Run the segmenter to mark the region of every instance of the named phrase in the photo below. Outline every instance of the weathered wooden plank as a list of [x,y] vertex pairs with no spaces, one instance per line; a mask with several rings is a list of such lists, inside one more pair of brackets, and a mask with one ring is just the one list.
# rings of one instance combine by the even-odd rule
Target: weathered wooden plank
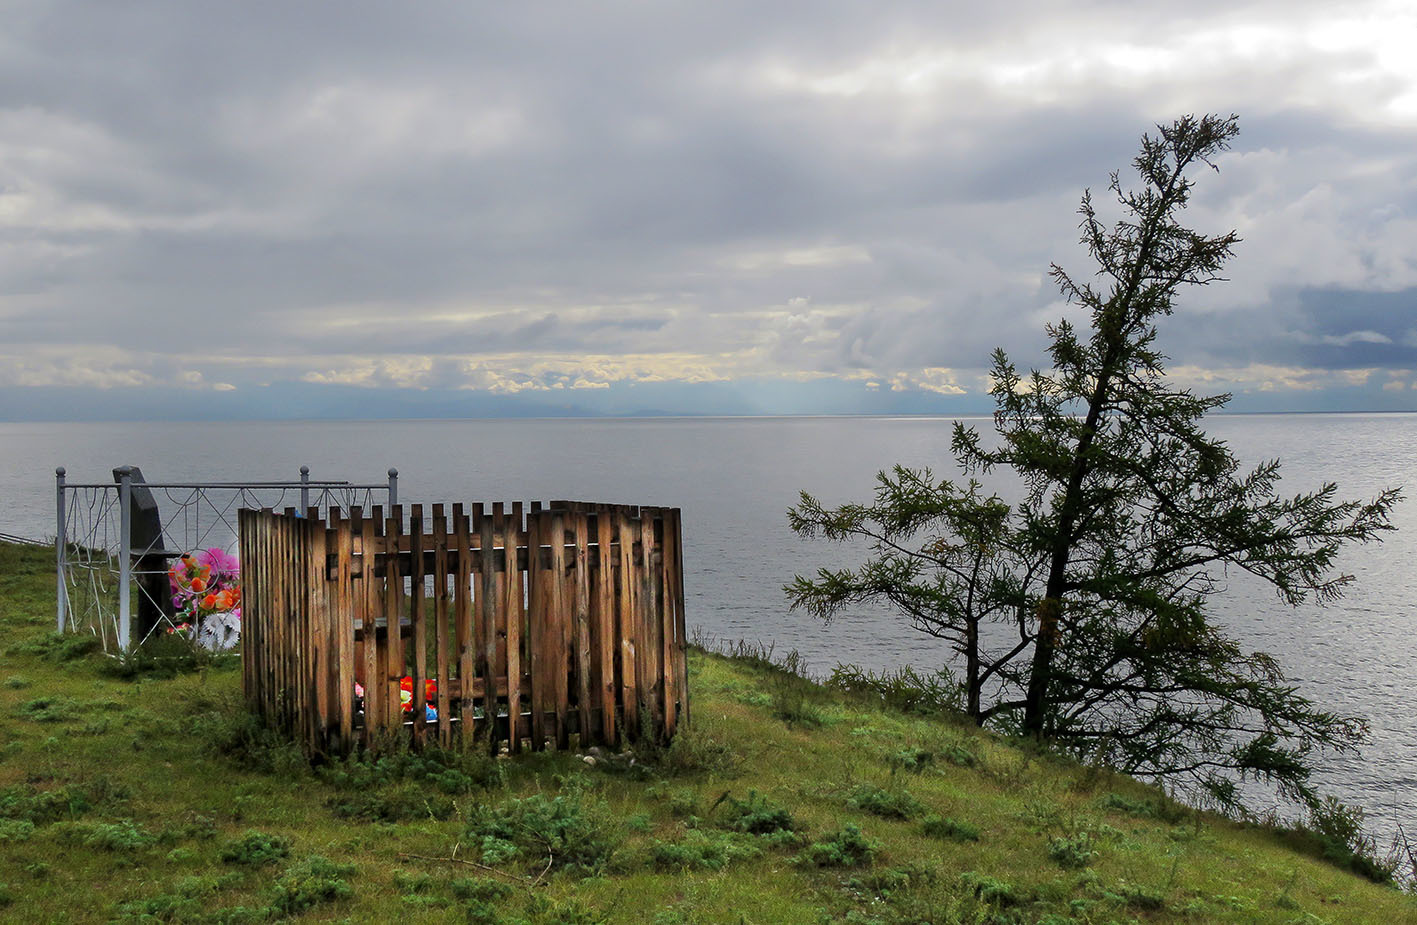
[[289,734],[294,731],[294,715],[290,704],[292,687],[295,681],[292,647],[293,635],[292,616],[286,599],[282,567],[283,545],[276,516],[273,511],[269,514],[271,525],[269,536],[269,553],[271,560],[269,593],[272,601],[272,610],[277,619],[278,647],[276,651],[276,664],[277,676],[275,709],[277,718],[277,727],[283,732]]
[[398,554],[403,532],[401,506],[392,504],[385,525],[385,609],[388,658],[385,674],[380,681],[379,691],[386,701],[385,721],[390,733],[401,733],[403,729],[403,717],[400,692],[400,681],[405,673],[405,644],[401,634],[404,578]]
[[450,678],[450,619],[448,543],[449,539],[444,505],[440,503],[432,505],[432,536],[435,560],[434,581],[435,626],[434,631],[436,684],[437,739],[440,746],[446,748],[451,746],[451,722],[447,683]]
[[672,509],[675,551],[673,593],[675,610],[676,636],[678,643],[677,669],[679,682],[678,689],[680,700],[680,721],[684,723],[690,722],[690,700],[687,661],[688,640],[686,624],[682,526],[682,518],[680,508]]
[[595,603],[594,640],[597,669],[595,677],[597,684],[596,700],[601,712],[601,740],[609,745],[617,744],[616,705],[615,653],[619,643],[615,630],[615,598],[613,545],[614,529],[613,514],[603,508],[596,518],[596,533],[597,545],[595,571]]
[[522,674],[521,646],[523,637],[524,597],[522,572],[518,568],[518,546],[526,544],[521,530],[522,508],[521,502],[514,502],[511,517],[505,522],[502,535],[505,576],[505,601],[506,659],[505,674],[508,682],[507,703],[509,750],[512,754],[520,753],[522,740],[521,717],[521,700]]
[[551,514],[552,596],[551,619],[547,622],[550,629],[548,643],[552,651],[555,693],[556,731],[556,747],[563,750],[569,748],[569,635],[571,602],[567,593],[566,520],[563,511],[553,510]]
[[641,676],[641,701],[647,702],[656,733],[662,728],[663,712],[662,706],[663,679],[659,663],[660,649],[658,636],[659,624],[656,611],[658,600],[655,561],[655,542],[653,513],[642,507],[640,521],[640,550],[641,554],[640,571],[641,586],[639,627],[641,636],[636,648],[641,660],[639,668]]
[[313,663],[315,702],[314,729],[312,739],[306,743],[309,749],[323,751],[327,744],[334,709],[331,700],[332,687],[330,681],[331,668],[327,644],[328,636],[327,628],[329,609],[328,597],[330,584],[327,579],[327,565],[328,531],[323,521],[311,520],[308,524],[308,541],[305,566],[310,580],[305,592],[310,632],[310,656]]
[[679,695],[678,686],[676,627],[674,610],[673,571],[677,556],[672,516],[668,508],[660,512],[657,529],[659,534],[660,566],[659,574],[660,598],[661,671],[664,679],[664,734],[670,734],[676,725]]
[[480,550],[479,559],[478,624],[480,628],[479,636],[482,646],[477,656],[477,673],[485,682],[483,714],[486,725],[487,747],[495,754],[497,741],[496,732],[496,721],[498,706],[496,679],[497,625],[497,612],[494,521],[478,504],[480,516],[478,527]]
[[[368,616],[360,573],[360,554],[363,541],[363,530],[364,520],[362,507],[356,506],[350,509],[348,522],[350,534],[350,543],[348,616],[352,639],[352,657],[350,667],[350,675],[346,680],[351,689],[351,722],[355,721],[354,700],[354,687],[363,672],[363,647],[361,642],[362,630],[355,628],[367,626]],[[348,740],[343,747],[348,750],[354,743]]]
[[459,735],[465,748],[471,743],[476,732],[474,702],[471,695],[472,682],[475,677],[473,621],[473,574],[469,523],[462,504],[456,502],[453,507],[453,519],[457,557],[455,588],[455,629],[460,696],[456,705],[460,721]]
[[631,740],[637,738],[640,727],[636,642],[638,635],[636,628],[638,610],[637,599],[638,595],[637,564],[634,547],[638,531],[633,522],[622,509],[616,516],[616,529],[619,540],[619,606],[617,616],[617,628],[620,642],[619,650],[623,736]]
[[573,643],[575,652],[576,694],[579,722],[578,726],[579,746],[583,749],[599,739],[598,730],[592,726],[592,696],[591,677],[592,669],[590,627],[590,604],[591,598],[589,541],[590,537],[588,517],[582,510],[572,515],[575,544],[575,594]]
[[420,503],[411,507],[409,531],[411,539],[410,602],[411,627],[413,643],[413,662],[409,674],[411,678],[411,716],[413,727],[413,739],[415,746],[422,746],[426,738],[427,717],[424,681],[427,677],[426,583],[423,550],[425,545],[423,507]]
[[341,751],[347,750],[352,742],[354,669],[353,656],[352,569],[352,534],[349,520],[340,520],[337,529],[338,580],[336,608],[333,621],[336,634],[337,668],[336,674],[339,738],[336,748]]
[[386,592],[385,585],[387,578],[384,572],[385,518],[383,505],[374,505],[371,510],[372,533],[366,543],[368,594],[371,625],[366,629],[366,645],[373,648],[373,666],[365,671],[365,722],[368,740],[372,746],[382,741],[386,724],[387,698],[385,687],[388,671],[388,652],[387,631],[380,632],[379,624],[385,621]]
[[[490,511],[493,527],[493,549],[490,553],[484,552],[483,559],[491,564],[493,575],[493,627],[494,647],[490,652],[490,671],[500,676],[505,673],[506,657],[506,574],[503,569],[504,563],[504,551],[501,547],[507,513],[503,502],[493,502]],[[506,692],[498,692],[498,698],[504,697]]]
[[542,566],[541,545],[546,519],[534,501],[533,508],[527,518],[528,541],[527,574],[529,605],[527,642],[531,681],[530,704],[530,729],[532,750],[539,751],[544,750],[546,738],[545,718],[552,691],[547,672],[549,660],[546,648],[547,574]]

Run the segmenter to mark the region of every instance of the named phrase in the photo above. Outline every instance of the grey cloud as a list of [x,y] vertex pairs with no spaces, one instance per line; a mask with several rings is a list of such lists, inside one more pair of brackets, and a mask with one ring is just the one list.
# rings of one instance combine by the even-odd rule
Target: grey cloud
[[[1085,76],[1067,98],[1023,97],[968,73],[915,100],[874,89],[825,95],[767,84],[759,72],[775,66],[820,77],[921,48],[1044,47],[1051,33],[1117,27],[1140,39],[1251,17],[1303,16],[1322,5],[1202,3],[1159,14],[1116,3],[1006,6],[709,3],[686,9],[639,5],[327,5],[158,3],[16,5],[0,43],[0,206],[32,210],[0,233],[0,340],[10,344],[106,343],[183,358],[403,353],[759,351],[778,373],[982,366],[996,344],[1039,361],[1041,324],[1057,296],[1042,276],[1050,259],[1077,268],[1075,201],[1131,158],[1137,135],[1185,99],[1241,111],[1244,150],[1280,149],[1312,164],[1371,164],[1388,172],[1390,191],[1355,186],[1342,234],[1357,252],[1375,209],[1411,218],[1417,209],[1411,126],[1357,119],[1344,109],[1275,102],[1283,85],[1354,61],[1317,58],[1269,71],[1254,62],[1139,79],[1135,87]],[[1168,348],[1177,362],[1295,362],[1347,368],[1361,356],[1398,364],[1405,340],[1389,321],[1408,303],[1377,303],[1364,323],[1325,327],[1336,302],[1307,302],[1262,258],[1260,293],[1178,326]],[[1305,192],[1279,179],[1261,195],[1227,173],[1203,181],[1209,218],[1225,219],[1225,203],[1244,199],[1256,213],[1271,214]],[[848,247],[868,259],[773,263],[773,253]],[[1366,330],[1383,333],[1391,344],[1303,341]],[[435,364],[429,379],[457,386],[457,363]],[[444,309],[477,316],[467,323],[416,320]],[[388,326],[329,325],[383,315]],[[1272,248],[1252,239],[1236,262]]]

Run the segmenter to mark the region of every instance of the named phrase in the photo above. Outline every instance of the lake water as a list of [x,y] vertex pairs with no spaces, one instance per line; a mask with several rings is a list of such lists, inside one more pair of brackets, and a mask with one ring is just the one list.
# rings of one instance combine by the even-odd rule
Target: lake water
[[[42,538],[54,536],[54,467],[66,465],[70,481],[107,482],[115,465],[139,464],[150,482],[295,479],[302,463],[318,478],[382,483],[389,465],[399,468],[401,502],[575,499],[681,507],[683,514],[688,622],[710,638],[772,643],[779,653],[796,648],[818,674],[843,661],[879,669],[909,664],[930,669],[947,659],[944,645],[908,629],[886,610],[863,607],[825,625],[787,609],[781,588],[795,573],[857,561],[851,550],[796,538],[786,527],[785,512],[804,488],[829,503],[868,499],[876,471],[897,462],[950,472],[950,418],[809,418],[191,423],[0,423],[0,532]],[[1346,801],[1365,805],[1380,836],[1391,835],[1398,820],[1417,828],[1411,807],[1417,804],[1417,569],[1417,504],[1408,501],[1395,512],[1396,531],[1383,544],[1352,549],[1339,564],[1359,580],[1339,604],[1290,610],[1240,575],[1218,609],[1242,643],[1276,654],[1289,675],[1319,704],[1368,717],[1373,734],[1361,757],[1334,760],[1322,776]],[[1293,493],[1335,479],[1345,497],[1370,496],[1384,487],[1410,483],[1417,472],[1417,414],[1216,416],[1208,424],[1247,464],[1278,456],[1285,462],[1285,490]]]

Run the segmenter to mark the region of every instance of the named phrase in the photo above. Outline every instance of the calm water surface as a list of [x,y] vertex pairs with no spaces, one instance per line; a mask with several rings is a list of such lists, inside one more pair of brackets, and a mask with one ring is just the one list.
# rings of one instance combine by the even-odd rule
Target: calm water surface
[[[114,465],[139,464],[150,482],[297,479],[300,464],[310,465],[313,477],[381,483],[389,466],[399,467],[402,502],[569,498],[682,507],[689,623],[711,637],[759,641],[801,652],[817,673],[845,660],[876,669],[905,665],[935,667],[948,657],[942,644],[909,630],[887,611],[863,607],[827,625],[787,610],[781,588],[796,573],[856,561],[852,550],[798,540],[786,527],[785,512],[804,488],[829,503],[868,499],[875,472],[896,462],[950,472],[950,419],[936,418],[756,418],[702,419],[306,422],[191,424],[0,424],[0,531],[40,538],[54,535],[53,467],[65,465],[71,481],[108,481]],[[1361,757],[1331,761],[1323,777],[1346,800],[1367,806],[1381,833],[1390,833],[1400,818],[1412,829],[1417,798],[1417,570],[1417,504],[1406,502],[1394,516],[1400,530],[1381,544],[1352,549],[1340,563],[1358,582],[1338,605],[1290,610],[1253,582],[1237,575],[1219,610],[1242,642],[1277,655],[1291,677],[1320,704],[1369,717],[1373,735]],[[1248,464],[1279,456],[1285,463],[1285,491],[1297,492],[1336,480],[1344,497],[1369,496],[1386,486],[1417,483],[1417,414],[1218,416],[1208,426]]]

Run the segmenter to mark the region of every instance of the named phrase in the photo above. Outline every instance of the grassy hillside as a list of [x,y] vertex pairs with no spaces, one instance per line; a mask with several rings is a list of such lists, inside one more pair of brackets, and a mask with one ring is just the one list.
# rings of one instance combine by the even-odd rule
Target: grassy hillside
[[760,661],[696,653],[691,660],[693,728],[667,750],[588,763],[574,754],[540,754],[512,760],[472,756],[396,756],[381,762],[310,769],[289,748],[268,740],[245,720],[239,705],[239,670],[230,664],[167,678],[120,665],[52,635],[52,555],[45,550],[0,545],[0,919],[30,922],[255,922],[276,920],[583,923],[1252,922],[1417,922],[1417,899],[1321,861],[1296,837],[1191,812],[1130,780],[1037,755],[948,720],[913,715],[811,684]]

